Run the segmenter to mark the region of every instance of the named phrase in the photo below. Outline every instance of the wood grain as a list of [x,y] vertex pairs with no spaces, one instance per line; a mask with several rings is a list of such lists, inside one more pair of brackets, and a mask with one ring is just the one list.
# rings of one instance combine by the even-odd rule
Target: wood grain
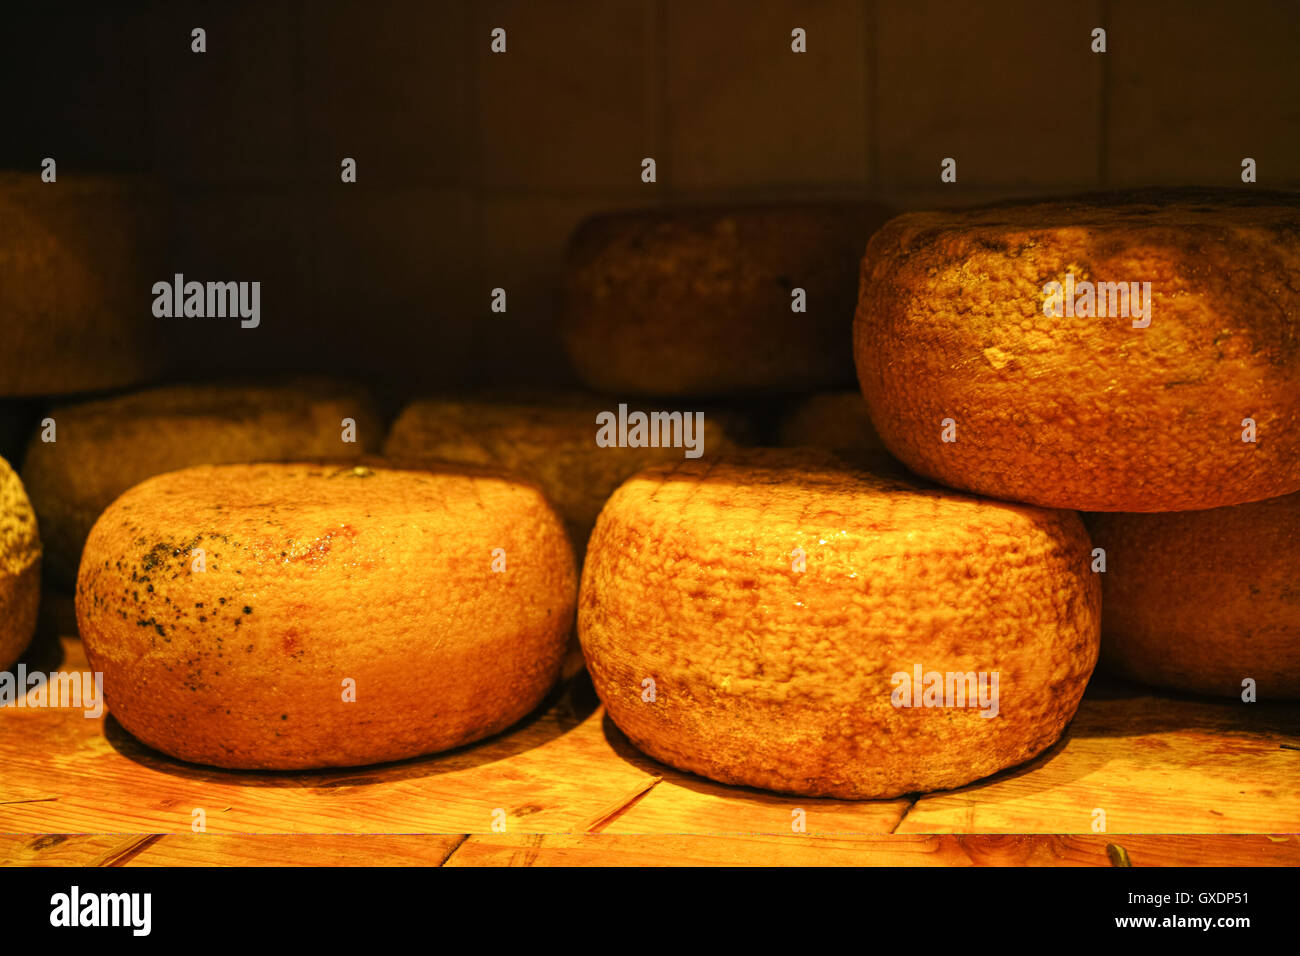
[[301,834],[259,835],[184,834],[166,835],[132,858],[127,865],[135,867],[184,866],[400,866],[421,867],[442,865],[465,837],[461,835],[410,834],[406,835]]
[[107,834],[0,834],[0,866],[104,866],[109,861],[119,859],[146,838],[139,835]]
[[[88,719],[75,710],[0,709],[0,836],[0,865],[149,865],[391,862],[398,865],[600,862],[746,864],[787,863],[1110,865],[1107,842],[1124,846],[1137,866],[1208,858],[1226,864],[1292,858],[1297,841],[1262,837],[1246,843],[1135,834],[1294,833],[1300,820],[1300,749],[1300,706],[1251,705],[1158,695],[1098,678],[1063,742],[1030,764],[957,791],[897,800],[858,802],[806,799],[717,784],[664,766],[636,751],[605,716],[583,674],[552,695],[541,710],[512,730],[479,745],[419,760],[351,770],[278,774],[229,772],[179,763],[139,745],[110,718]],[[33,668],[85,669],[79,640],[67,638],[36,650]],[[926,834],[1043,834],[1043,839],[1007,836],[983,841]],[[1094,807],[1106,810],[1106,833],[1092,832]],[[193,833],[194,809],[202,809],[207,832]],[[806,833],[792,832],[795,810],[803,810]]]
[[1141,689],[1102,680],[1090,692],[1062,742],[1037,760],[972,787],[921,796],[897,828],[904,833],[947,832],[1089,833],[1097,809],[1105,811],[1105,833],[1254,833],[1295,832],[1300,825],[1300,750],[1289,748],[1300,744],[1300,709],[1294,705],[1250,704],[1191,697],[1158,697]]
[[[138,743],[109,717],[88,720],[78,710],[12,709],[0,710],[0,833],[191,833],[200,809],[206,833],[444,833],[492,832],[495,811],[502,810],[507,831],[574,832],[609,815],[656,776],[620,758],[609,745],[594,694],[584,676],[552,695],[541,710],[506,733],[479,744],[427,758],[380,766],[322,772],[240,773],[176,762]],[[79,640],[62,641],[63,669],[86,668]]]
[[[808,836],[713,837],[709,836],[634,836],[601,833],[584,835],[472,835],[447,859],[447,866],[800,866],[1114,866],[1106,849],[1113,841],[1101,836],[1026,835],[891,835],[833,839]],[[1134,866],[1294,866],[1300,863],[1300,840],[1295,837],[1194,835],[1186,836],[1135,836],[1122,843]]]

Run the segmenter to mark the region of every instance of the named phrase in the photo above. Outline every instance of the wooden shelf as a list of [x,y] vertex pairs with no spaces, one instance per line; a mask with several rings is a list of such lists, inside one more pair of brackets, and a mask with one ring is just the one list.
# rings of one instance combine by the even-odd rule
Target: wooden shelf
[[[1300,798],[1300,707],[1158,696],[1143,688],[1096,679],[1063,741],[1031,763],[959,790],[884,801],[859,802],[798,798],[721,785],[665,767],[635,750],[605,716],[583,673],[564,683],[533,716],[499,737],[446,754],[382,766],[321,772],[243,773],[200,767],[172,760],[139,744],[108,716],[92,720],[70,710],[6,708],[0,716],[0,863],[97,865],[283,864],[664,863],[1036,864],[1112,865],[1109,844],[1123,845],[1135,863],[1300,863]],[[28,666],[44,671],[87,668],[80,640],[65,637],[36,648]],[[792,833],[792,812],[804,810],[807,833]],[[1092,832],[1096,809],[1106,812],[1106,832]],[[206,832],[192,832],[196,808],[204,812]],[[504,811],[505,833],[493,832],[494,811]]]

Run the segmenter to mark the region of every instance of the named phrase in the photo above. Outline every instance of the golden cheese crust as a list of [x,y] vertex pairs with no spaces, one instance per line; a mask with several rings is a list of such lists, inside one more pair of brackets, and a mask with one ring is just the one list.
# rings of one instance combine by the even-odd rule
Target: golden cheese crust
[[41,547],[36,517],[18,476],[4,459],[0,457],[0,672],[14,664],[29,644],[35,630],[40,593]]
[[[1097,658],[1101,586],[1088,568],[1089,540],[1077,516],[927,489],[828,463],[802,451],[766,451],[711,464],[654,468],[624,483],[605,507],[590,541],[579,598],[579,631],[593,680],[612,720],[640,749],[665,763],[724,782],[808,795],[859,799],[957,787],[1034,757],[1055,742],[1074,713]],[[999,674],[997,717],[969,707],[895,707],[894,674],[910,674],[945,673]],[[792,555],[803,548],[807,567],[796,571]]]
[[[889,215],[882,207],[863,203],[825,203],[641,212],[588,219],[575,233],[568,253],[562,329],[566,350],[580,379],[597,390],[655,396],[720,395],[740,391],[813,389],[852,382],[849,344],[856,267],[869,236]],[[807,312],[792,313],[792,290],[805,289]]]
[[[653,464],[684,459],[683,447],[601,447],[596,444],[598,410],[617,411],[617,403],[605,398],[600,406],[590,400],[567,396],[563,401],[526,403],[428,399],[409,404],[394,422],[384,446],[385,457],[412,461],[443,460],[497,467],[539,483],[562,517],[576,549],[581,555],[597,516],[607,499],[623,480]],[[704,411],[703,457],[707,458],[732,446],[723,417]],[[665,410],[634,402],[631,407],[645,411]]]
[[[1141,512],[1202,509],[1259,500],[1300,490],[1300,207],[1293,195],[1162,191],[997,206],[958,212],[907,214],[892,221],[872,239],[863,262],[854,340],[859,380],[880,436],[893,453],[915,471],[952,486],[1009,500],[1081,510]],[[1149,326],[1135,329],[1132,317],[1045,316],[1046,287],[1071,275],[1076,283],[1151,283]],[[956,441],[942,442],[944,419],[954,420]],[[1252,418],[1256,442],[1242,440]]]
[[[284,769],[357,765],[402,759],[470,743],[508,727],[536,707],[557,676],[574,609],[577,571],[563,528],[539,490],[526,483],[474,468],[399,469],[368,463],[199,466],[149,479],[121,496],[101,515],[87,542],[77,592],[77,619],[91,665],[104,673],[106,703],[115,718],[138,739],[176,758],[229,768]],[[204,551],[205,570],[195,570],[193,550]]]
[[[349,458],[379,450],[383,425],[370,397],[361,389],[327,380],[305,379],[281,385],[226,383],[161,387],[54,408],[49,414],[56,422],[56,442],[43,442],[40,432],[31,437],[22,471],[44,531],[49,572],[52,578],[69,587],[75,582],[82,549],[93,522],[119,494],[149,477],[194,465],[323,458]],[[350,417],[356,422],[356,443],[343,442],[342,419]]]
[[1204,511],[1163,514],[1093,514],[1085,517],[1095,543],[1106,550],[1107,570],[1103,576],[1103,662],[1120,673],[1141,682],[1206,694],[1241,698],[1245,678],[1255,680],[1257,699],[1300,698],[1300,493],[1260,502]]
[[43,183],[38,173],[0,173],[0,312],[4,325],[4,342],[0,352],[0,396],[48,395],[106,389],[134,384],[158,375],[165,362],[159,331],[145,296],[156,276],[158,195],[142,183],[126,179],[61,173],[56,183]]

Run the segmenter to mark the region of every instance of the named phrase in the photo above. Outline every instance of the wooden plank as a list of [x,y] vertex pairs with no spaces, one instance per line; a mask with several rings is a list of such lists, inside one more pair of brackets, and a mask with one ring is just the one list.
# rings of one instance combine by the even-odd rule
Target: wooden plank
[[1140,688],[1102,681],[1090,690],[1064,741],[1030,764],[960,790],[922,796],[902,820],[897,832],[1030,833],[1091,833],[1095,809],[1105,811],[1105,833],[1288,833],[1300,828],[1300,748],[1300,722],[1300,708],[1292,704],[1249,704],[1189,697],[1158,697]]
[[497,835],[246,835],[188,834],[145,837],[114,835],[52,835],[0,837],[0,865],[89,866],[288,866],[383,865],[389,866],[608,865],[662,866],[666,865],[989,866],[1113,866],[1118,858],[1127,858],[1133,866],[1300,866],[1300,838],[1293,835],[1133,835],[1120,838],[1092,835],[882,835],[851,838],[758,835],[738,837],[621,834],[545,835],[520,833]]
[[464,835],[397,834],[393,835],[321,834],[246,835],[199,834],[165,835],[135,856],[126,865],[134,867],[185,866],[399,866],[423,867],[442,865],[458,845],[465,839]]
[[[910,799],[853,802],[785,796],[748,788],[728,786],[659,766],[663,778],[642,797],[602,825],[591,829],[610,834],[743,835],[795,835],[795,822],[800,822],[808,836],[829,837],[841,835],[888,834],[894,830],[912,803]],[[802,810],[801,820],[794,814]]]
[[118,858],[128,847],[136,845],[141,838],[137,835],[107,834],[0,834],[0,866],[98,866],[108,859]]
[[[446,833],[491,832],[496,809],[503,810],[508,829],[536,832],[571,832],[607,815],[652,780],[654,775],[619,757],[607,740],[596,698],[584,676],[562,687],[538,713],[497,738],[441,755],[383,766],[321,772],[241,773],[183,764],[143,747],[109,718],[87,719],[78,710],[8,709],[0,712],[0,832],[189,833],[200,809],[207,833]],[[63,640],[64,668],[86,668],[79,640]]]
[[[1300,821],[1300,752],[1282,745],[1300,746],[1300,707],[1160,697],[1122,685],[1095,682],[1064,742],[1033,763],[961,790],[906,800],[852,802],[795,798],[714,783],[661,765],[633,748],[604,715],[582,675],[557,692],[539,714],[492,741],[434,757],[383,766],[326,772],[239,773],[181,764],[142,746],[110,719],[85,719],[79,712],[44,709],[0,710],[0,833],[190,834],[199,809],[208,835],[260,833],[492,833],[495,809],[503,810],[506,833],[577,834],[786,835],[827,839],[889,833],[1092,833],[1094,807],[1106,810],[1107,833],[1293,832]],[[80,641],[65,638],[39,654],[64,669],[86,668]],[[792,812],[802,808],[807,834],[792,834]]]
[[[1103,836],[1065,835],[1004,836],[1000,835],[887,835],[835,839],[806,836],[639,836],[603,833],[582,835],[472,835],[448,858],[447,866],[1078,866],[1113,867],[1113,841]],[[1293,836],[1170,835],[1125,837],[1122,845],[1133,866],[1300,866],[1300,840]]]

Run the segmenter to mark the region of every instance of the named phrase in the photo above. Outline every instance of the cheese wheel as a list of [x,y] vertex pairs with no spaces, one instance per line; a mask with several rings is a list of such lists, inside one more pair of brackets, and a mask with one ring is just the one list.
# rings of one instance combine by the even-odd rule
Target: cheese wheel
[[[428,399],[409,404],[395,420],[384,446],[384,456],[404,460],[446,460],[498,467],[538,482],[562,516],[578,554],[582,553],[597,516],[607,499],[625,479],[655,463],[685,459],[686,417],[699,409],[683,410],[669,427],[668,437],[680,435],[684,446],[636,447],[598,445],[598,415],[603,411],[618,418],[618,402],[565,395],[557,400],[529,403]],[[704,458],[732,446],[728,431],[736,429],[735,417],[703,410],[703,433],[696,430],[696,418],[691,417],[691,438]],[[633,403],[626,414],[675,411]]]
[[36,518],[18,476],[4,459],[0,457],[0,672],[14,664],[29,644],[35,630],[40,594],[41,548]]
[[504,729],[534,709],[555,680],[573,615],[577,584],[573,556],[559,521],[536,487],[475,468],[403,470],[374,464],[287,464],[199,466],[149,479],[124,494],[103,513],[88,539],[77,588],[77,620],[93,670],[103,671],[106,705],[124,728],[148,745],[180,759],[230,768],[288,769],[356,765],[402,759],[466,744]]
[[819,392],[790,405],[778,422],[778,444],[783,447],[814,447],[832,450],[841,457],[877,470],[886,469],[901,475],[901,468],[885,448],[871,422],[869,412],[861,393],[856,390]]
[[852,382],[849,346],[857,264],[869,236],[888,216],[882,207],[860,202],[645,211],[596,217],[579,227],[569,247],[562,326],[565,348],[580,379],[597,390],[655,396],[721,395],[739,391],[810,389]]
[[45,395],[106,389],[139,383],[156,375],[164,368],[163,336],[151,311],[150,285],[161,278],[157,264],[159,205],[155,191],[133,180],[60,173],[56,183],[42,183],[39,173],[0,173],[0,311],[4,324],[4,348],[0,350],[0,396]]
[[[358,388],[313,378],[283,385],[250,385],[234,383],[168,386],[53,408],[48,415],[55,420],[54,442],[47,442],[41,431],[31,437],[22,472],[42,525],[50,577],[69,588],[75,581],[82,548],[93,522],[119,494],[148,477],[193,465],[355,456],[378,450],[383,425],[368,395]],[[344,442],[344,418],[355,421],[355,442]]]
[[805,452],[765,453],[718,462],[651,469],[623,484],[602,512],[590,542],[579,597],[579,631],[591,676],[610,717],[635,745],[664,763],[720,781],[806,795],[859,799],[957,787],[1029,759],[1055,743],[1076,709],[1098,654],[1101,586],[1089,569],[1089,540],[1077,515],[983,500],[810,461]]
[[1095,544],[1105,550],[1106,570],[1103,575],[1103,662],[1125,676],[1146,683],[1198,693],[1241,698],[1247,678],[1254,681],[1257,699],[1300,698],[1300,493],[1260,502],[1212,510],[1163,514],[1097,514],[1085,516]]
[[863,262],[854,340],[859,381],[885,446],[914,471],[956,488],[1044,506],[1099,511],[1150,512],[1204,509],[1264,499],[1300,490],[1300,206],[1290,194],[1192,191],[1130,193],[900,216],[873,237]]

